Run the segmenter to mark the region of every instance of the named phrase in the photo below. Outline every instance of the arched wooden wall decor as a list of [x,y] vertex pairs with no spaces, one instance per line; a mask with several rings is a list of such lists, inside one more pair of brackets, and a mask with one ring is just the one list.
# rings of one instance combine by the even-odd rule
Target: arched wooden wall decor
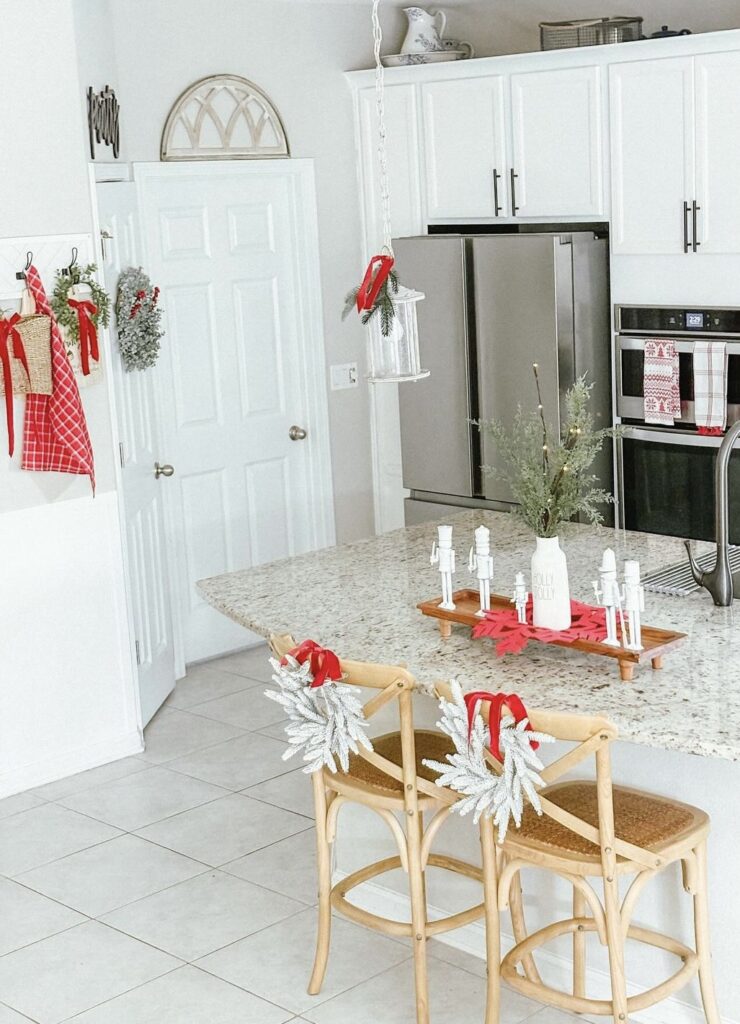
[[240,76],[216,75],[197,81],[181,94],[170,111],[163,131],[160,156],[163,161],[190,160],[277,158],[289,156],[289,146],[280,116],[268,97],[254,84]]

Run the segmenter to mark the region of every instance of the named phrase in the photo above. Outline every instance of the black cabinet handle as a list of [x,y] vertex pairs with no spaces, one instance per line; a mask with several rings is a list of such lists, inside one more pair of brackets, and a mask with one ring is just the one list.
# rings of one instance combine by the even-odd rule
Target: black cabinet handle
[[516,216],[519,209],[518,205],[516,203],[516,189],[515,182],[518,177],[513,168],[510,168],[510,175],[511,197],[512,216]]
[[683,248],[684,254],[689,253],[688,223],[689,204],[685,200],[683,203]]
[[698,232],[697,225],[698,220],[697,215],[701,208],[697,204],[696,200],[693,200],[692,205],[692,249],[695,254],[700,243],[697,239]]
[[494,214],[498,217],[501,212],[502,208],[499,203],[498,188],[498,181],[501,176],[495,167],[493,170],[493,183],[494,205]]

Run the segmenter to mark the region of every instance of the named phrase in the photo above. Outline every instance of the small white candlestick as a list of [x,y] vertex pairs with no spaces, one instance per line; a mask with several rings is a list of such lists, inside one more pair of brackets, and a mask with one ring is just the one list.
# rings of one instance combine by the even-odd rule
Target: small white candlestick
[[619,612],[622,623],[622,632],[625,632],[622,612],[620,591],[617,581],[616,559],[614,551],[610,548],[606,548],[603,554],[602,561],[599,571],[601,581],[592,583],[597,600],[605,608],[607,636],[603,642],[608,645],[617,647],[621,646],[617,633],[617,610]]
[[624,568],[624,608],[627,614],[627,641],[625,645],[627,649],[638,651],[643,649],[641,637],[641,614],[645,609],[644,587],[640,584],[640,569],[639,562],[635,560],[626,560]]
[[515,604],[519,624],[526,624],[526,608],[529,596],[526,586],[524,575],[522,572],[517,572],[515,579],[515,588],[511,603]]
[[430,559],[430,565],[437,565],[442,578],[442,601],[439,607],[446,610],[454,610],[456,606],[452,600],[453,586],[453,575],[455,571],[455,553],[452,547],[452,527],[447,525],[438,526],[438,541],[433,544]]
[[476,615],[482,618],[490,608],[490,585],[493,574],[493,559],[490,553],[490,531],[486,526],[481,526],[475,530],[475,546],[470,548],[469,559],[469,571],[477,577],[479,584],[480,608]]

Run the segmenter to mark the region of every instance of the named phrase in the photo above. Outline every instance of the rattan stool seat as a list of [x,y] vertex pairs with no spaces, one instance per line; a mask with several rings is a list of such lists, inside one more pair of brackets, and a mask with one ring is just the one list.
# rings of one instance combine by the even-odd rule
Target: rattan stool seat
[[[454,753],[454,745],[446,734],[424,730],[415,730],[414,735],[416,766],[416,776],[433,784],[439,775],[422,763],[426,759],[444,761],[448,753]],[[344,779],[355,779],[387,793],[397,794],[401,799],[403,794],[403,783],[399,780],[391,777],[380,768],[358,755],[351,755],[348,772]],[[401,733],[397,731],[372,739],[374,751],[401,768],[402,758]]]
[[[613,786],[614,830],[620,838],[646,850],[659,852],[667,846],[686,841],[689,847],[696,844],[698,833],[708,828],[709,818],[703,811],[690,805],[635,789]],[[566,856],[592,862],[600,872],[600,847],[546,815],[540,816],[528,804],[519,830],[511,830],[507,839],[507,849],[515,856],[515,848],[520,846],[559,856]],[[541,794],[553,803],[594,826],[598,826],[597,783],[579,780],[560,783],[542,790]]]

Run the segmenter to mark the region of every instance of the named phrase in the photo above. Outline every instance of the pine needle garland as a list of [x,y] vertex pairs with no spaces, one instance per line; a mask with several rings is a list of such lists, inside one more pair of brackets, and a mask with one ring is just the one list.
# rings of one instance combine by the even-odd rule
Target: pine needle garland
[[[369,310],[364,310],[361,315],[362,325],[367,325],[374,316],[379,315],[381,322],[381,333],[385,338],[390,335],[396,314],[393,298],[399,291],[399,281],[396,272],[391,270],[387,278],[381,287],[373,305]],[[360,289],[356,287],[346,295],[342,319],[346,319],[356,308],[357,297]]]
[[482,816],[492,817],[498,831],[498,843],[504,841],[511,819],[518,828],[521,824],[525,796],[539,815],[542,810],[537,788],[544,784],[538,772],[544,767],[531,745],[532,741],[543,743],[554,742],[553,736],[527,730],[528,721],[525,717],[517,724],[510,715],[502,720],[499,737],[499,748],[504,757],[502,774],[495,774],[486,760],[488,735],[483,718],[477,714],[468,739],[468,717],[462,689],[454,679],[451,683],[453,701],[440,700],[441,719],[436,725],[453,740],[456,753],[447,755],[446,763],[427,759],[423,763],[439,774],[436,785],[450,788],[463,797],[451,808],[463,816],[473,812],[473,823],[477,824]]
[[283,662],[270,658],[273,674],[272,678],[278,689],[265,691],[265,695],[282,706],[289,718],[285,728],[289,745],[283,756],[284,761],[300,753],[307,764],[303,772],[312,773],[326,766],[333,773],[337,772],[337,760],[343,773],[348,771],[350,752],[357,754],[361,746],[370,751],[374,749],[366,733],[367,725],[361,702],[357,698],[358,688],[328,680],[319,687],[311,688],[312,677],[308,660],[301,664],[288,654]]
[[506,480],[517,503],[515,511],[538,537],[555,537],[562,525],[578,516],[594,526],[603,522],[603,507],[614,500],[611,494],[599,486],[598,477],[589,471],[607,439],[623,435],[621,427],[596,429],[589,406],[592,383],[588,383],[585,375],[578,378],[565,395],[565,423],[556,431],[547,421],[543,404],[537,364],[533,367],[538,403],[536,411],[525,412],[519,406],[511,431],[498,421],[478,421],[477,426],[493,440],[505,466],[499,471],[483,466],[486,475],[499,475]]

